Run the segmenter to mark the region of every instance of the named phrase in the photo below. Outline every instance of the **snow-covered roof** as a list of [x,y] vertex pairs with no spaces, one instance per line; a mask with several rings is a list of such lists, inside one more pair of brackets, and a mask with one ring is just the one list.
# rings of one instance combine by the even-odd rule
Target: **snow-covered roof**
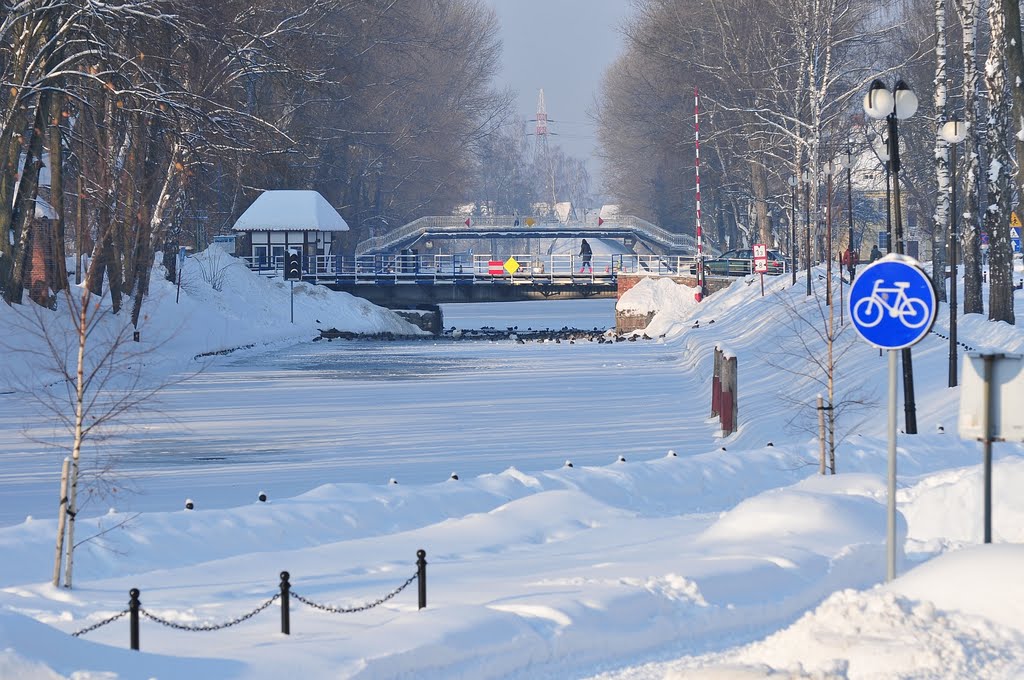
[[561,223],[566,223],[573,214],[573,207],[571,202],[560,202],[555,204],[555,213]]
[[269,190],[260,195],[239,218],[232,227],[237,231],[308,231],[337,232],[350,230],[347,223],[319,192],[310,190]]

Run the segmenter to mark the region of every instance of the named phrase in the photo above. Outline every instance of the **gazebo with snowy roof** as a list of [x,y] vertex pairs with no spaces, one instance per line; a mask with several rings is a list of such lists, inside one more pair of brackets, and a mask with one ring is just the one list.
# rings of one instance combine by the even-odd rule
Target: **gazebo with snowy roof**
[[349,231],[347,223],[319,192],[310,190],[268,190],[261,194],[244,212],[233,225],[233,230],[247,235],[249,253],[257,263],[270,263],[279,262],[287,252],[297,252],[307,257],[330,254],[333,233]]

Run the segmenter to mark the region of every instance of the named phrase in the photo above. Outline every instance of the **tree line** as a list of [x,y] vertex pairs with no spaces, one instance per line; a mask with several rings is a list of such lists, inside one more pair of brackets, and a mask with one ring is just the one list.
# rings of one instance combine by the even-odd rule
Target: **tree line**
[[[900,180],[909,226],[932,245],[934,281],[943,281],[950,232],[950,145],[938,134],[943,122],[955,119],[968,122],[968,136],[959,149],[956,173],[959,220],[956,233],[965,279],[964,313],[984,313],[982,261],[984,233],[989,267],[988,317],[1014,323],[1010,213],[1020,202],[1024,137],[1018,133],[1024,110],[1022,41],[1018,0],[750,0],[638,0],[624,30],[625,50],[606,72],[595,113],[605,164],[606,190],[628,211],[677,231],[694,231],[694,86],[701,92],[701,166],[705,233],[724,246],[762,242],[789,248],[789,230],[795,212],[801,262],[824,256],[817,246],[825,227],[829,165],[848,149],[859,159],[854,175],[876,174],[876,186],[884,187],[884,165],[874,153],[884,150],[885,123],[865,117],[861,100],[876,77],[891,88],[900,78],[912,87],[920,103],[916,115],[898,124],[902,164]],[[835,192],[832,203],[834,238],[832,258],[848,246],[844,196]],[[861,234],[865,220],[886,221],[862,199],[855,212]],[[803,252],[804,209],[810,214],[811,253]],[[844,174],[833,177],[833,191],[846,184]]]
[[8,304],[21,302],[24,295],[45,306],[68,284],[67,257],[93,294],[107,286],[115,312],[128,306],[137,324],[155,252],[178,244],[202,247],[213,234],[223,233],[263,189],[316,189],[341,212],[352,229],[335,247],[345,250],[375,231],[379,234],[425,214],[445,214],[471,198],[492,210],[527,213],[548,188],[549,168],[558,170],[558,193],[589,191],[589,177],[579,175],[582,165],[556,148],[541,164],[525,139],[525,122],[511,112],[512,91],[496,89],[493,79],[501,52],[496,15],[480,0],[427,0],[409,4],[386,0],[226,0],[214,3],[166,0],[4,0],[0,5],[0,232],[0,294]]

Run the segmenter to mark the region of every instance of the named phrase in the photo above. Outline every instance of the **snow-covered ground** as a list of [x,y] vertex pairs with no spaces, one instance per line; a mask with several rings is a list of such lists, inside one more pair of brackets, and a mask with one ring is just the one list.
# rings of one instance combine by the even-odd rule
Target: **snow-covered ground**
[[[643,340],[632,342],[309,342],[319,328],[408,334],[412,328],[390,313],[346,295],[297,284],[294,325],[289,322],[288,283],[258,279],[207,254],[189,260],[182,292],[156,279],[137,355],[124,370],[152,382],[180,375],[109,439],[86,451],[87,464],[113,451],[118,462],[78,520],[76,566],[74,590],[50,587],[62,436],[36,404],[66,394],[41,361],[15,352],[40,321],[0,305],[6,350],[0,394],[0,678],[426,678],[1024,678],[1024,514],[1024,457],[1017,443],[994,444],[994,545],[982,545],[981,446],[956,435],[960,390],[945,387],[948,343],[933,333],[913,349],[920,433],[899,436],[899,578],[885,585],[886,360],[846,329],[838,340],[837,401],[842,403],[836,476],[818,477],[815,398],[824,389],[806,375],[809,360],[823,351],[816,334],[796,319],[820,319],[819,308],[785,277],[766,278],[766,297],[751,278],[695,304],[692,291],[663,280],[640,283],[619,304],[638,310],[660,309]],[[134,586],[147,613],[184,626],[214,626],[252,612],[277,594],[280,571],[290,571],[293,593],[329,607],[353,607],[379,599],[410,579],[421,547],[427,554],[428,607],[417,611],[416,582],[381,605],[360,613],[332,614],[291,599],[291,636],[281,634],[277,600],[237,626],[215,631],[185,632],[142,618],[141,653],[129,650],[126,616],[75,638],[68,635],[123,612]],[[446,326],[613,326],[608,300],[445,307]],[[717,344],[739,358],[739,431],[725,438],[709,414],[712,348]],[[1024,336],[1017,328],[974,317],[960,319],[960,339],[972,346],[1021,352]],[[942,305],[935,331],[946,334],[949,310]],[[225,272],[216,292],[202,271]],[[55,337],[63,316],[44,319]]]

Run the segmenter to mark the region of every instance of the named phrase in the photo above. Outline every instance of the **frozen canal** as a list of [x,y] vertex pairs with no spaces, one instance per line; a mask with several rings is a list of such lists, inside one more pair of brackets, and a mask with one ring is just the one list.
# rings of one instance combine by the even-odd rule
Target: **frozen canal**
[[[557,468],[568,458],[579,464],[608,464],[617,453],[640,459],[664,456],[669,448],[687,452],[678,414],[692,407],[686,395],[693,389],[673,367],[674,351],[654,341],[612,344],[428,340],[409,342],[334,341],[309,343],[284,350],[222,358],[198,375],[161,393],[161,413],[144,413],[137,429],[104,445],[115,473],[113,497],[94,499],[85,514],[99,514],[112,505],[121,510],[175,509],[189,496],[201,507],[227,507],[252,501],[261,489],[274,498],[306,492],[313,477],[325,482],[404,483],[443,482],[455,471],[461,476],[500,472],[510,466],[531,470]],[[63,454],[24,439],[22,428],[32,424],[30,416],[13,417],[20,407],[4,396],[0,446],[8,458],[0,473],[0,491],[7,500],[0,525],[23,521],[26,514],[49,517],[57,503],[59,461]],[[445,327],[605,328],[613,325],[614,299],[445,306]],[[710,442],[694,442],[692,452],[709,450]],[[633,399],[634,388],[642,383],[644,400]]]

